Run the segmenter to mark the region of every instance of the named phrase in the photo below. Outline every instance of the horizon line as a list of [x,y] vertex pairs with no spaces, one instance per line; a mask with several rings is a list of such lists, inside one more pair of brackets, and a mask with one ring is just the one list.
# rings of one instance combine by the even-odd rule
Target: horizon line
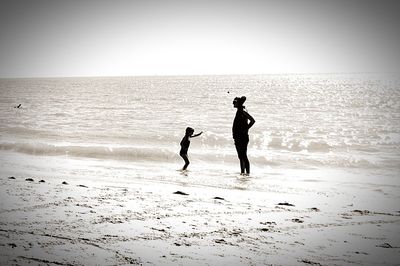
[[191,77],[214,76],[271,76],[294,75],[332,75],[355,74],[400,74],[400,71],[353,71],[349,72],[293,72],[271,73],[260,73],[248,74],[250,73],[242,74],[187,74],[155,74],[133,75],[82,75],[60,76],[16,76],[4,77],[0,76],[0,79],[52,79],[63,78],[67,79],[72,78],[134,78],[157,77]]

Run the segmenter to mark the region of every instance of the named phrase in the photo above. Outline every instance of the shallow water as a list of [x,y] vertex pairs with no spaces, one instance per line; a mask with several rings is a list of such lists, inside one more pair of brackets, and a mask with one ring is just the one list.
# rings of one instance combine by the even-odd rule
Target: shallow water
[[[232,103],[233,97],[245,95],[247,109],[257,122],[250,131],[249,156],[255,178],[278,173],[284,174],[294,170],[332,170],[359,175],[387,176],[396,178],[400,167],[400,77],[395,75],[357,74],[325,74],[318,75],[201,76],[80,78],[27,79],[0,79],[0,163],[3,174],[20,173],[34,175],[64,171],[67,176],[91,175],[93,179],[112,175],[115,179],[143,178],[178,182],[183,176],[177,170],[184,164],[178,154],[180,141],[187,125],[205,133],[200,137],[192,139],[189,151],[191,162],[189,175],[196,175],[198,185],[203,181],[207,184],[224,187],[231,177],[236,177],[239,166],[231,134],[231,127],[235,112]],[[21,103],[22,108],[13,108]]]

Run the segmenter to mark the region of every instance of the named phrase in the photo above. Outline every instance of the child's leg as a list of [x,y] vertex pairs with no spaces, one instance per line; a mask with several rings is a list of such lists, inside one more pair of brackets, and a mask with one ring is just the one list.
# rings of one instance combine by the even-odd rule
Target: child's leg
[[187,154],[180,154],[180,155],[183,159],[185,161],[185,165],[184,165],[182,170],[186,170],[189,164],[190,164]]

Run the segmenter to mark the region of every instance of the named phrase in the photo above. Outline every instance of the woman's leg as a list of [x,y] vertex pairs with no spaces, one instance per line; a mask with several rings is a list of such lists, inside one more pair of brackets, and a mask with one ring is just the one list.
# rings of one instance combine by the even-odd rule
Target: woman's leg
[[243,151],[243,158],[246,171],[246,172],[249,176],[250,172],[250,165],[247,155],[247,148],[249,141],[248,139],[247,139],[244,144]]
[[245,172],[245,164],[244,160],[240,158],[240,160],[239,158],[240,162],[241,174],[244,174]]
[[235,141],[235,145],[238,157],[240,162],[241,174],[244,174],[245,172],[245,163],[243,155],[243,147],[242,143],[238,142],[240,141]]
[[241,173],[243,174],[245,173],[250,174],[250,164],[247,155],[247,150],[248,140],[243,140],[245,141],[239,141],[235,142],[235,146],[237,151],[238,157],[240,161]]
[[243,155],[245,156],[244,159],[243,159],[247,175],[248,174],[250,174],[250,164],[248,159],[247,154]]

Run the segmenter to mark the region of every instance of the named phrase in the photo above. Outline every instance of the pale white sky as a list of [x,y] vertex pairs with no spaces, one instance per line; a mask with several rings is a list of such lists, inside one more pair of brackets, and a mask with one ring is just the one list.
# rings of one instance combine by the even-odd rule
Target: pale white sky
[[394,1],[331,1],[327,0],[265,1],[246,0],[242,1],[189,1],[151,1],[69,1],[47,0],[26,1],[16,0],[5,1],[0,0],[0,77],[98,76],[146,75],[231,74],[309,73],[334,72],[399,71],[400,61],[399,5]]

